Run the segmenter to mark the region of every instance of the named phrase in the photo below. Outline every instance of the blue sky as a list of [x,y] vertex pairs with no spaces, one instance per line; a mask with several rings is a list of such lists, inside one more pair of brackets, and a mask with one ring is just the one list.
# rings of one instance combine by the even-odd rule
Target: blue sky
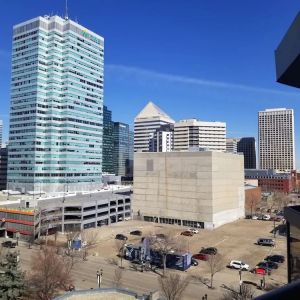
[[[278,84],[275,79],[274,51],[300,7],[299,1],[252,1],[160,0],[117,0],[69,0],[69,16],[105,38],[105,91],[104,102],[113,112],[113,120],[132,124],[135,116],[150,99],[176,120],[193,117],[205,120],[227,121],[228,136],[257,136],[257,112],[266,108],[283,107],[295,109],[296,151],[300,161],[300,150],[298,138],[300,123],[300,90]],[[52,14],[64,15],[65,0],[11,0],[1,2],[0,51],[0,118],[4,119],[6,136],[8,129],[11,38],[13,25],[39,15]]]

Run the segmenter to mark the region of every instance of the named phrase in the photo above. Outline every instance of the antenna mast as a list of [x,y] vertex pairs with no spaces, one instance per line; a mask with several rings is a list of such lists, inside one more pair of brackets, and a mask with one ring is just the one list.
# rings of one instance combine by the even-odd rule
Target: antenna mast
[[68,20],[69,19],[68,14],[68,0],[65,0],[65,20]]

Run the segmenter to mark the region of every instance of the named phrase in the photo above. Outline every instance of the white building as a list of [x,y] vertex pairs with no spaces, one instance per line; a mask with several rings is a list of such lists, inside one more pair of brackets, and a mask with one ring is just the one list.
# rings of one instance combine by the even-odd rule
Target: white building
[[172,124],[166,124],[168,125],[163,125],[158,129],[155,132],[150,140],[150,152],[168,152],[173,151],[174,131],[174,125]]
[[236,154],[237,152],[238,145],[239,139],[237,138],[226,138],[226,152],[228,152]]
[[134,178],[133,201],[132,205],[134,217],[147,221],[196,227],[207,228],[215,228],[221,225],[238,219],[244,216],[244,166],[243,155],[210,151],[196,152],[135,153],[134,162]]
[[188,151],[192,149],[208,150],[215,151],[226,151],[226,123],[222,122],[210,122],[202,121],[195,119],[189,119],[185,120],[182,120],[174,124],[174,151]]
[[258,116],[259,155],[259,161],[260,169],[274,169],[280,171],[290,171],[295,169],[295,148],[294,125],[294,114],[293,109],[279,108],[275,109],[267,109],[264,111],[259,111]]
[[136,117],[134,121],[134,152],[149,152],[150,141],[157,129],[164,125],[169,124],[173,124],[176,122],[169,117],[169,116],[153,103],[149,102],[144,108]]

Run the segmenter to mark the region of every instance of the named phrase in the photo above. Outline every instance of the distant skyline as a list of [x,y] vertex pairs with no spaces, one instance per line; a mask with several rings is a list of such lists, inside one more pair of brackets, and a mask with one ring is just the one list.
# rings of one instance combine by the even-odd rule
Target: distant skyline
[[[269,2],[252,1],[248,3],[237,1],[205,1],[191,0],[187,3],[183,1],[157,1],[151,2],[143,0],[120,1],[112,0],[95,1],[89,0],[82,1],[68,0],[70,18],[104,37],[105,41],[105,74],[104,103],[113,113],[113,120],[128,123],[132,126],[134,118],[150,99],[176,120],[191,118],[212,121],[223,121],[227,123],[227,137],[257,136],[258,126],[258,111],[268,108],[284,107],[295,109],[296,160],[298,169],[300,165],[300,142],[297,137],[300,124],[300,90],[276,83],[274,51],[300,8],[299,1]],[[65,0],[26,0],[13,0],[1,3],[1,7],[4,12],[0,29],[0,98],[1,104],[0,117],[4,122],[4,140],[8,139],[9,101],[11,50],[13,25],[40,15],[51,14],[64,15]]]

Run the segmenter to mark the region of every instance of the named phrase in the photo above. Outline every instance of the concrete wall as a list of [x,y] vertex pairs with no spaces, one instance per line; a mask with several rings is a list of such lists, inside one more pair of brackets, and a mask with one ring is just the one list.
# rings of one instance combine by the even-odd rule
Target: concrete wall
[[213,228],[234,220],[244,215],[244,167],[243,156],[228,153],[212,152],[170,152],[166,153],[135,153],[134,176],[133,213],[143,216],[151,216],[203,222],[207,228]]

